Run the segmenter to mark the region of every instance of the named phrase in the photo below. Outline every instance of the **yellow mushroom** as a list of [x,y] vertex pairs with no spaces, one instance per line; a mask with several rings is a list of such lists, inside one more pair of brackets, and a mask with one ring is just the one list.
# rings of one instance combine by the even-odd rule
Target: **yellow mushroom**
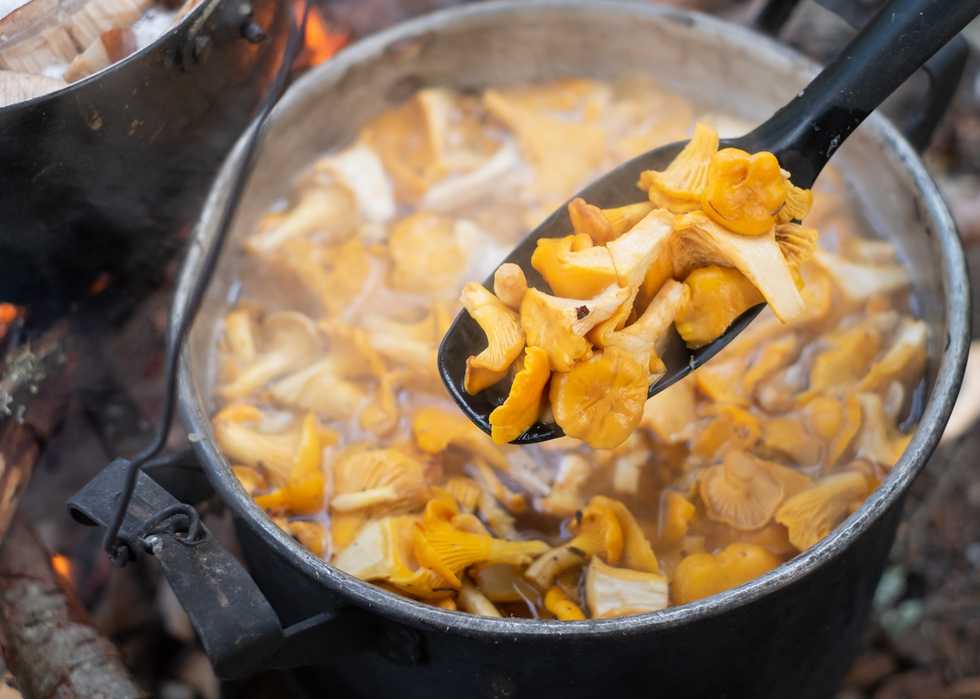
[[396,207],[392,187],[385,170],[385,165],[372,148],[364,143],[359,143],[339,152],[329,154],[319,159],[314,165],[315,178],[322,179],[325,175],[345,187],[354,197],[361,220],[377,224],[383,224],[395,215]]
[[689,347],[698,348],[708,344],[722,335],[732,322],[748,309],[765,302],[761,292],[736,268],[713,265],[694,269],[683,282],[690,292],[689,300],[678,312],[676,320],[677,331]]
[[392,265],[388,280],[394,289],[432,294],[457,288],[458,283],[467,266],[467,251],[459,245],[454,233],[454,223],[451,219],[426,212],[420,211],[401,219],[392,227],[387,246]]
[[412,430],[416,444],[424,453],[437,454],[444,452],[452,445],[463,449],[485,461],[497,469],[506,472],[510,471],[511,465],[504,453],[491,442],[490,438],[458,411],[451,411],[436,407],[424,407],[415,411],[412,418]]
[[525,577],[543,590],[547,590],[553,583],[556,577],[564,571],[585,564],[590,557],[601,556],[613,564],[618,563],[623,554],[624,544],[624,531],[616,512],[611,505],[611,500],[606,497],[600,500],[593,499],[573,524],[575,535],[569,542],[548,551],[536,559],[525,571]]
[[251,253],[266,254],[272,252],[287,241],[316,234],[325,236],[325,242],[335,243],[345,239],[354,233],[357,220],[356,200],[350,190],[336,182],[323,186],[314,186],[306,188],[295,205],[283,214],[269,220],[260,230],[245,241],[244,246]]
[[853,327],[831,334],[826,340],[828,347],[814,358],[810,373],[809,392],[814,393],[829,390],[841,390],[858,382],[867,372],[878,352],[881,345],[881,335],[870,322],[863,322]]
[[436,348],[439,338],[435,315],[430,313],[416,321],[403,322],[375,314],[366,314],[360,321],[365,333],[365,340],[374,353],[382,357],[393,365],[409,369],[414,375],[437,378],[436,355]]
[[326,481],[321,465],[323,450],[320,432],[315,415],[309,413],[304,419],[292,466],[285,484],[269,493],[254,498],[257,505],[267,510],[285,512],[292,514],[316,514],[323,508]]
[[281,267],[286,274],[296,279],[328,315],[348,318],[358,311],[359,301],[366,299],[367,292],[382,281],[382,262],[371,253],[360,238],[356,237],[340,245],[331,247],[318,246],[305,239],[290,240],[282,245],[271,261]]
[[592,558],[586,575],[585,586],[587,604],[593,618],[608,618],[654,611],[666,608],[668,604],[668,585],[667,578],[660,574],[615,567],[608,565],[598,558]]
[[506,400],[491,412],[489,418],[492,430],[491,435],[493,440],[498,443],[507,443],[517,438],[536,422],[540,413],[543,394],[551,372],[547,352],[539,347],[527,347],[522,368],[515,376]]
[[253,496],[259,491],[263,491],[267,489],[268,485],[267,480],[261,471],[253,467],[237,465],[230,468],[242,487],[248,495]]
[[267,315],[261,322],[259,348],[253,361],[242,368],[232,382],[219,387],[216,392],[224,399],[242,398],[262,387],[269,381],[305,366],[314,360],[321,351],[321,343],[315,326],[309,318],[300,313],[292,311],[277,311]]
[[580,607],[559,587],[553,586],[546,591],[544,599],[544,607],[555,616],[558,620],[565,621],[578,621],[586,618]]
[[829,442],[826,465],[831,466],[835,465],[847,450],[853,441],[861,427],[863,415],[861,403],[857,396],[851,395],[843,400],[843,412],[841,426]]
[[775,216],[785,204],[787,186],[778,162],[773,154],[765,151],[751,154],[737,148],[724,148],[714,154],[708,169],[707,180],[701,198],[702,209],[715,222],[736,233],[749,236],[764,235],[772,230],[776,221]]
[[449,495],[453,497],[462,513],[471,513],[476,510],[481,494],[481,487],[472,479],[464,477],[455,476],[448,479],[442,486]]
[[866,301],[876,295],[893,293],[907,287],[911,281],[907,271],[901,264],[884,264],[874,265],[851,261],[822,249],[815,251],[814,261],[828,274],[850,302],[855,303]]
[[465,285],[460,296],[461,304],[479,325],[487,337],[488,345],[480,354],[467,358],[464,386],[468,393],[475,394],[500,381],[506,374],[508,369],[524,348],[525,342],[525,333],[521,325],[521,317],[479,283],[471,282]]
[[[612,259],[619,285],[631,289],[640,287],[644,282],[652,265],[658,260],[663,259],[669,254],[670,242],[673,237],[674,216],[661,208],[650,212],[625,233],[605,245]],[[657,289],[647,289],[652,295]]]
[[257,352],[258,340],[256,336],[257,331],[254,321],[253,312],[246,308],[239,308],[225,315],[223,328],[222,347],[228,353],[223,356],[223,360],[232,362],[232,375],[236,374],[243,368],[254,362]]
[[460,588],[462,574],[470,566],[476,563],[503,563],[513,565],[526,565],[536,556],[547,550],[547,544],[539,541],[510,541],[464,531],[453,526],[452,519],[460,513],[454,501],[447,497],[437,497],[428,502],[413,541],[413,552],[420,563],[439,573],[455,588]]
[[642,189],[647,191],[651,202],[674,213],[683,213],[700,209],[702,194],[707,184],[709,168],[713,157],[718,149],[718,133],[708,125],[697,123],[691,139],[664,171],[649,170],[642,173],[638,185]]
[[500,618],[502,615],[492,602],[476,587],[468,580],[464,579],[460,587],[457,598],[458,607],[462,610],[480,616]]
[[287,523],[287,531],[301,544],[312,553],[316,556],[322,558],[326,552],[326,545],[327,539],[325,526],[319,522],[294,520]]
[[714,402],[746,406],[749,402],[749,397],[746,392],[743,380],[748,368],[748,358],[737,354],[733,357],[730,348],[727,354],[710,362],[693,373],[694,381],[699,391]]
[[555,420],[567,435],[581,439],[594,448],[613,448],[624,442],[640,423],[647,396],[649,371],[624,350],[614,347],[602,351],[575,365],[568,373],[555,373],[551,379],[550,402]]
[[669,547],[679,545],[687,534],[690,523],[695,519],[696,509],[693,503],[681,493],[674,491],[664,491],[660,499],[658,531],[657,543]]
[[537,589],[523,577],[520,567],[507,564],[474,565],[469,574],[481,592],[490,600],[495,603],[508,603],[521,602],[527,599],[533,599],[538,593]]
[[692,379],[686,378],[657,393],[646,401],[641,425],[652,431],[659,439],[668,444],[684,443],[691,437],[694,424],[696,420],[694,383]]
[[795,360],[800,350],[800,344],[795,333],[789,333],[783,336],[772,340],[763,346],[743,377],[742,382],[747,394],[753,394],[757,385],[785,367]]
[[787,415],[769,418],[764,421],[762,442],[766,449],[784,456],[790,458],[795,464],[806,467],[815,465],[820,461],[823,450],[819,440],[809,433],[803,420],[797,415]]
[[812,190],[798,187],[794,185],[786,177],[786,189],[784,205],[779,210],[776,215],[777,223],[786,223],[796,221],[802,222],[810,212],[814,199]]
[[[640,571],[654,573],[659,572],[659,565],[655,554],[639,524],[625,505],[621,502],[605,496],[597,495],[592,498],[590,505],[606,508],[614,513],[618,521],[623,534],[623,550],[620,562],[624,567]],[[610,564],[617,561],[609,560]]]
[[785,259],[795,270],[799,270],[801,266],[812,258],[816,250],[819,237],[818,231],[814,228],[805,227],[795,223],[785,223],[775,226],[775,238]]
[[286,481],[293,464],[294,455],[299,441],[299,434],[294,428],[278,433],[262,431],[261,426],[263,413],[253,406],[244,404],[231,404],[220,411],[213,419],[215,438],[222,451],[230,461],[257,468],[265,468],[275,483],[282,483]]
[[775,520],[787,528],[790,541],[798,550],[803,551],[817,543],[833,530],[850,512],[852,507],[866,497],[869,491],[867,479],[860,473],[849,471],[826,477],[810,488],[786,500],[776,512]]
[[630,291],[613,284],[591,299],[579,300],[552,296],[535,289],[529,289],[524,296],[520,312],[520,321],[528,346],[541,348],[546,351],[552,368],[559,372],[568,372],[577,360],[589,356],[591,345],[584,336],[598,323],[612,316],[629,295]]
[[668,280],[640,316],[634,322],[623,329],[612,333],[607,337],[604,351],[614,348],[618,348],[630,354],[640,366],[648,368],[650,375],[648,380],[651,384],[658,375],[664,371],[664,366],[658,355],[658,349],[667,337],[671,325],[680,309],[686,304],[689,294],[688,287],[673,280]]
[[[542,238],[538,240],[531,261],[532,267],[539,272],[553,292],[559,296],[569,298],[591,298],[612,284],[616,283],[618,279],[612,257],[605,246],[592,246],[590,239],[586,236],[583,242],[580,236],[570,235],[562,238]],[[583,247],[582,242],[590,243]]]
[[867,374],[859,383],[858,390],[865,391],[878,391],[893,381],[906,381],[913,377],[920,376],[926,364],[927,356],[928,326],[922,321],[907,319],[902,321],[889,348],[870,368]]
[[603,245],[617,238],[633,227],[652,210],[653,206],[650,202],[643,202],[611,209],[601,209],[593,205],[586,203],[584,199],[577,197],[568,204],[568,212],[575,234],[587,234],[596,245]]
[[778,566],[782,561],[761,546],[738,542],[730,544],[717,554],[703,553],[696,553],[686,556],[676,567],[671,583],[671,599],[676,604],[684,604],[713,595],[746,583]]
[[752,448],[759,440],[762,429],[759,419],[742,407],[735,405],[721,405],[713,410],[715,416],[692,442],[691,447],[692,453],[704,459],[712,459],[729,449],[747,450]]
[[744,452],[734,450],[727,453],[723,463],[703,470],[699,480],[699,492],[709,518],[726,524],[741,531],[748,531],[761,528],[771,520],[784,495],[783,484],[778,480],[753,457]]
[[411,596],[429,600],[451,596],[456,590],[441,575],[430,569],[419,565],[413,553],[413,544],[419,517],[411,515],[385,517],[368,522],[351,542],[334,556],[333,565],[339,569],[365,581],[384,582]]
[[504,263],[498,267],[494,274],[493,292],[505,304],[513,310],[519,310],[521,302],[528,286],[524,271],[517,265],[513,263]]
[[365,399],[367,395],[359,384],[348,380],[340,375],[336,361],[331,357],[327,357],[278,380],[269,387],[269,395],[276,404],[297,410],[312,411],[328,420],[346,419]]
[[672,240],[672,257],[675,277],[685,277],[693,269],[710,265],[735,267],[759,290],[777,317],[784,322],[793,321],[804,313],[805,306],[790,266],[783,254],[773,232],[754,236],[744,236],[727,230],[710,219],[703,212],[694,212],[676,217],[674,225],[676,233]]
[[424,503],[429,497],[427,465],[395,448],[379,449],[365,449],[350,447],[333,462],[333,486],[330,504],[331,510],[338,512],[368,511],[374,515],[400,510],[410,510]]
[[535,500],[536,509],[556,517],[569,517],[585,505],[581,491],[592,472],[590,465],[583,455],[576,453],[562,454],[558,461],[558,470],[553,484],[547,496]]
[[861,405],[863,426],[855,444],[855,454],[857,458],[871,461],[889,469],[896,463],[911,441],[912,434],[902,434],[885,412],[881,397],[877,394],[861,393],[856,396]]

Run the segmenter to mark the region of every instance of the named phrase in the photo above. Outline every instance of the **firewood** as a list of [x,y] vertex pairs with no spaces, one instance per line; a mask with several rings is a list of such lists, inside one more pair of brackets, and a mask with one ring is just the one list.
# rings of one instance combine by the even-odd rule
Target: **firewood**
[[136,39],[133,32],[129,27],[123,28],[113,28],[106,31],[82,53],[77,56],[65,72],[64,79],[68,82],[73,82],[96,72],[127,56],[136,49]]
[[66,83],[62,80],[40,75],[4,70],[0,70],[0,107],[2,107],[35,97],[40,96],[61,88],[65,87]]
[[86,622],[84,611],[58,578],[50,563],[50,556],[28,524],[22,518],[16,518],[0,549],[0,640],[5,658],[18,683],[18,687],[26,699],[78,699],[96,697],[111,697],[121,699],[141,699],[151,696],[131,679],[113,645]]

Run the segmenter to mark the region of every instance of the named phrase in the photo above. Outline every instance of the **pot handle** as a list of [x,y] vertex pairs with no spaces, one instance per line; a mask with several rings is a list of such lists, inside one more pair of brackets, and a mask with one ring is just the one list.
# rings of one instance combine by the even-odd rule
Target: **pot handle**
[[[919,108],[892,117],[899,129],[915,149],[921,153],[928,147],[938,127],[952,102],[964,72],[970,51],[969,45],[962,36],[958,36],[935,54],[922,68],[929,81],[928,90]],[[776,37],[791,18],[801,0],[768,0],[755,16],[754,24],[757,29]],[[880,7],[880,2],[860,3],[851,0],[814,0],[821,6],[836,15],[857,31],[869,21]]]
[[[129,509],[119,534],[134,556],[153,556],[160,564],[161,570],[187,614],[219,678],[238,679],[265,669],[295,667],[314,664],[317,657],[359,651],[376,642],[377,626],[366,614],[352,607],[324,612],[284,628],[276,611],[241,563],[211,535],[192,506],[181,502],[145,472],[140,472]],[[126,475],[126,459],[115,459],[68,501],[68,512],[78,523],[105,528],[115,513]],[[193,457],[189,450],[158,459],[146,467],[151,471],[168,470],[186,473]]]

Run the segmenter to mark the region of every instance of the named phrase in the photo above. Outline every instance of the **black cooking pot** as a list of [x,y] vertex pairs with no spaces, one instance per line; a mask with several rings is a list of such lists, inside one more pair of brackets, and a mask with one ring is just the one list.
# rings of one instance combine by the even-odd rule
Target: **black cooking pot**
[[4,272],[0,277],[0,300],[31,306],[35,321],[45,311],[54,312],[83,295],[93,280],[104,273],[129,279],[158,275],[167,257],[176,250],[198,214],[216,170],[250,120],[281,60],[290,14],[287,3],[275,0],[204,0],[178,24],[148,46],[96,74],[47,95],[0,108],[0,158],[4,174],[0,195],[0,255]]
[[[180,389],[181,408],[196,457],[221,500],[232,510],[251,577],[198,528],[195,514],[145,475],[122,532],[131,544],[157,556],[222,676],[238,676],[262,667],[314,664],[341,696],[563,697],[630,696],[798,698],[830,696],[855,654],[872,597],[899,520],[903,496],[939,440],[961,382],[969,336],[969,293],[963,254],[950,215],[915,152],[885,119],[873,115],[834,158],[839,170],[858,187],[855,194],[872,228],[892,240],[909,266],[919,311],[932,330],[924,412],[911,444],[884,482],[860,509],[818,545],[761,578],[708,599],[648,614],[614,619],[565,622],[486,618],[446,611],[385,592],[329,566],[280,530],[242,489],[213,440],[210,421],[213,346],[242,258],[232,241],[184,352]],[[348,143],[367,119],[426,85],[478,88],[575,76],[614,78],[640,66],[677,93],[748,120],[762,120],[809,81],[818,68],[791,51],[751,31],[699,15],[634,3],[547,0],[528,4],[516,0],[466,7],[416,20],[351,47],[295,84],[277,109],[232,235],[242,239],[291,178],[322,151]],[[185,297],[198,273],[243,149],[239,143],[220,174],[201,219],[177,292]],[[73,515],[88,523],[106,523],[118,496],[122,464],[114,464],[72,501]]]

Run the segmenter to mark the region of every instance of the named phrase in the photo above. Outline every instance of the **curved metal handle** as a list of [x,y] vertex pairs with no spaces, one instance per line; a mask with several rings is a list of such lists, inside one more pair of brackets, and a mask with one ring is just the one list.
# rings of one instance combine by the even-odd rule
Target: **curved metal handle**
[[[373,644],[379,635],[376,624],[360,610],[348,608],[322,613],[284,628],[278,614],[241,563],[208,532],[191,506],[182,503],[145,472],[141,472],[119,536],[135,553],[154,557],[188,616],[218,676],[227,679],[243,678],[263,669],[293,667],[313,664],[325,653],[334,654],[356,652]],[[67,502],[70,515],[84,525],[106,527],[114,515],[126,476],[126,460],[116,459]],[[190,452],[181,452],[146,466],[150,471],[176,467],[185,480]]]
[[811,185],[819,172],[847,136],[904,81],[980,13],[980,0],[891,0],[875,18],[804,91],[750,135],[748,139],[774,151],[799,185],[806,187]]
[[[902,113],[890,113],[898,127],[917,151],[922,152],[927,148],[952,101],[964,73],[970,50],[965,38],[958,36],[936,53],[921,69],[930,80],[925,98],[919,101],[919,108]],[[870,21],[881,3],[854,2],[850,0],[816,0],[817,4],[834,14],[857,31]],[[754,26],[765,33],[777,36],[795,12],[800,0],[770,0],[761,9],[754,19]]]

